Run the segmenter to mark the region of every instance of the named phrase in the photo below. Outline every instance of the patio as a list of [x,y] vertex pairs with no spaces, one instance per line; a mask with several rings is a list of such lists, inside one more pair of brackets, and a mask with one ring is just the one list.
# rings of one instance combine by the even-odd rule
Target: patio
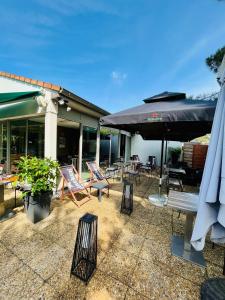
[[[67,199],[63,201],[54,200],[52,204],[52,212],[48,218],[34,225],[27,220],[22,208],[17,208],[18,212],[15,217],[0,224],[0,274],[1,286],[0,299],[136,299],[199,299],[200,284],[208,277],[222,276],[223,258],[223,247],[216,246],[212,250],[212,243],[207,242],[204,253],[207,264],[206,270],[172,256],[170,252],[171,224],[171,210],[167,208],[156,208],[147,201],[147,195],[157,192],[158,184],[157,178],[143,176],[140,184],[134,187],[134,210],[130,217],[120,214],[122,184],[113,181],[109,199],[105,195],[100,203],[97,198],[96,193],[92,192],[92,200],[78,209],[71,200]],[[98,218],[98,266],[96,272],[87,286],[73,275],[70,279],[70,270],[76,235],[78,220],[86,212],[96,214]],[[177,234],[183,234],[184,215],[181,215],[179,219],[175,213],[174,221]],[[185,190],[190,192],[190,187],[185,186]]]

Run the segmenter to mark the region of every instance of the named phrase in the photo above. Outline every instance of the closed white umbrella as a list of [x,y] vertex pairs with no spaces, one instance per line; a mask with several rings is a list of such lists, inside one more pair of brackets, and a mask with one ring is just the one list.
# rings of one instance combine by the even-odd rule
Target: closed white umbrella
[[221,84],[221,89],[214,117],[210,141],[200,190],[199,199],[199,205],[191,240],[192,245],[196,250],[200,251],[204,248],[206,235],[211,228],[211,240],[216,243],[225,243],[225,55],[221,65],[219,75],[219,80]]

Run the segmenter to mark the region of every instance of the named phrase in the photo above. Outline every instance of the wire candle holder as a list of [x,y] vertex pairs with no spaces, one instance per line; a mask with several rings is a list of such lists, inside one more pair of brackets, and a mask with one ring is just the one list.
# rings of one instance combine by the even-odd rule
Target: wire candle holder
[[97,266],[97,229],[98,217],[91,214],[87,213],[82,217],[81,217],[79,221],[73,258],[71,269],[71,274],[79,278],[87,284],[91,277]]
[[130,215],[133,211],[133,183],[127,182],[129,181],[124,181],[123,192],[121,206],[121,208],[120,212],[124,214]]

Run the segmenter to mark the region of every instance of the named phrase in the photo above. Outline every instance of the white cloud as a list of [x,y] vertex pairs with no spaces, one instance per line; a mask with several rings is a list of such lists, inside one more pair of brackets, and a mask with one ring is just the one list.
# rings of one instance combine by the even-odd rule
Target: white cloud
[[127,74],[126,73],[122,73],[117,71],[112,71],[111,76],[111,77],[113,81],[114,82],[118,84],[122,84],[126,79],[127,78]]

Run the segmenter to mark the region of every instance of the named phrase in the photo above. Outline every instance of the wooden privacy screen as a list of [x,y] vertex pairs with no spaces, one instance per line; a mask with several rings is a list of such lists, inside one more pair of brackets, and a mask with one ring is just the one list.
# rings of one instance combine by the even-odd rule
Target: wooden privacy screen
[[208,145],[204,145],[195,143],[188,142],[190,143],[184,143],[183,150],[183,158],[184,162],[186,162],[188,166],[189,167],[193,169],[203,169],[205,164],[206,154],[207,156]]

